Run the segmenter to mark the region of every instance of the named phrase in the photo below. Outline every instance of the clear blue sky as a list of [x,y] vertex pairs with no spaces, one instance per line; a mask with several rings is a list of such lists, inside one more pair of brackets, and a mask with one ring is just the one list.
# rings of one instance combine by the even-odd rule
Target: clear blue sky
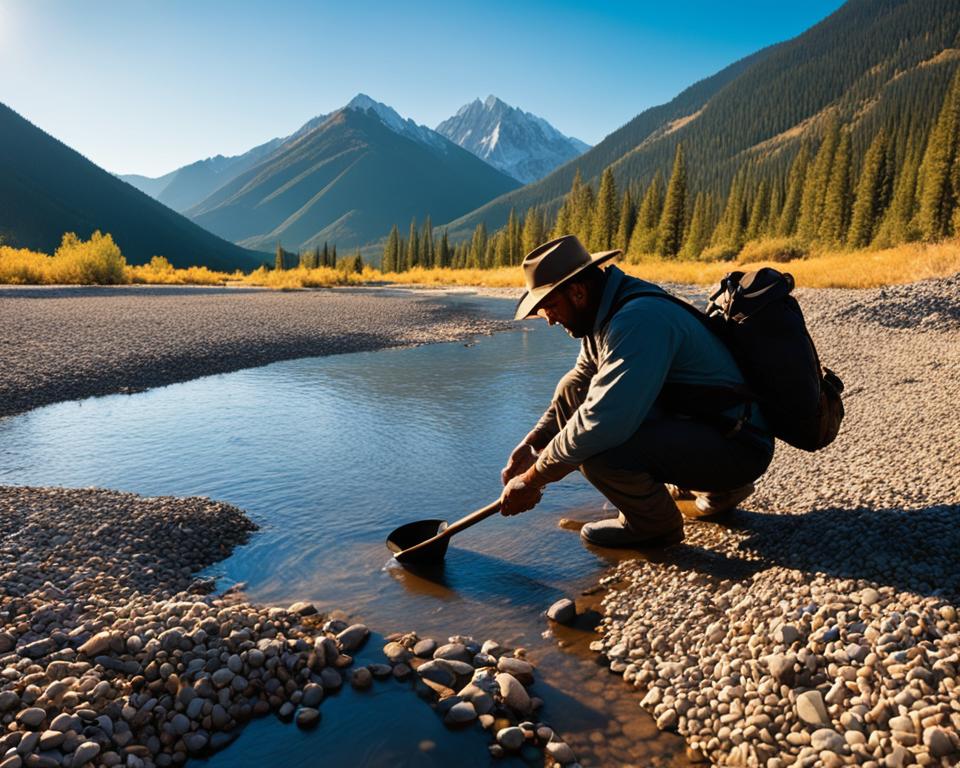
[[494,94],[511,104],[544,117],[562,131],[593,144],[646,108],[669,100],[682,89],[761,47],[795,36],[841,6],[840,0],[798,0],[787,4],[764,0],[659,0],[655,2],[569,2],[565,0],[491,0],[469,4],[446,0],[300,2],[231,0],[0,0],[0,101],[111,172],[157,175],[209,155],[240,153],[268,139],[289,134],[313,116],[333,111],[361,91],[395,108],[400,114],[432,127],[472,99]]

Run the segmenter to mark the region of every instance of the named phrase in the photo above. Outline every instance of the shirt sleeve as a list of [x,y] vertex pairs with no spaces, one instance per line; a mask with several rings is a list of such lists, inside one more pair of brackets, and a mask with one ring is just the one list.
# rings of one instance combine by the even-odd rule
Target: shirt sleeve
[[579,465],[591,457],[624,442],[636,431],[647,416],[661,390],[682,341],[682,332],[658,303],[655,307],[640,299],[617,313],[611,321],[598,353],[597,373],[592,379],[585,397],[574,415],[552,439],[538,457],[537,470],[548,477],[552,475],[551,466],[556,464]]
[[592,378],[596,371],[596,364],[589,359],[582,345],[575,364],[558,382],[550,405],[527,436],[526,442],[538,450],[542,450],[560,430],[559,421],[557,417],[557,401],[564,397],[571,401],[570,408],[578,408],[585,398]]

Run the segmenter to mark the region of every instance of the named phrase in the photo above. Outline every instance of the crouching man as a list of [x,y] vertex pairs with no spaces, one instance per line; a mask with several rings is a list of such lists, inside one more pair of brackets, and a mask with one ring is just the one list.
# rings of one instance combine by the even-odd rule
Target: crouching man
[[742,375],[728,348],[691,311],[654,284],[628,276],[610,263],[620,250],[590,254],[575,236],[566,236],[541,245],[525,257],[522,265],[527,289],[516,308],[516,319],[538,316],[563,326],[569,335],[582,341],[576,364],[558,383],[552,402],[538,422],[512,452],[502,473],[501,514],[514,515],[535,507],[545,486],[578,469],[619,511],[618,517],[588,523],[580,530],[583,540],[604,547],[663,547],[683,541],[683,518],[674,499],[694,497],[697,516],[716,516],[732,509],[754,491],[753,481],[765,471],[772,459],[774,442],[759,410],[751,400]]

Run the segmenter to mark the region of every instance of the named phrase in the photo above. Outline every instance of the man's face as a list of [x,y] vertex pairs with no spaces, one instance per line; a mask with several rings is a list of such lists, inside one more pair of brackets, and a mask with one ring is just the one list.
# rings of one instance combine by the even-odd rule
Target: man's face
[[550,326],[558,323],[563,326],[567,333],[574,338],[581,338],[590,332],[591,319],[586,311],[586,292],[582,285],[576,284],[562,287],[549,295],[539,304],[536,315],[545,319]]

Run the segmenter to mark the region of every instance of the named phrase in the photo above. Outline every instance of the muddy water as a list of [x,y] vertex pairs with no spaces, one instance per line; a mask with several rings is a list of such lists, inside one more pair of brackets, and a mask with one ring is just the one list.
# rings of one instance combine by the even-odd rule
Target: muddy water
[[[598,597],[580,595],[596,583],[607,561],[557,524],[562,517],[584,520],[602,516],[603,499],[577,475],[549,489],[538,509],[516,518],[493,517],[455,537],[440,572],[416,575],[390,561],[383,539],[393,527],[418,518],[455,519],[497,498],[503,460],[548,403],[555,381],[572,363],[577,346],[560,331],[532,324],[517,331],[469,342],[289,361],[138,393],[59,404],[0,421],[0,483],[107,487],[151,495],[203,495],[240,505],[261,527],[250,543],[212,569],[224,586],[244,581],[249,598],[274,605],[310,599],[322,610],[341,609],[384,634],[409,630],[439,638],[461,633],[526,647],[540,670],[534,692],[546,701],[542,717],[563,733],[585,765],[683,765],[683,742],[658,732],[627,685],[596,664],[586,647],[593,636],[589,611],[577,629],[564,629],[559,639],[551,636],[543,611],[560,596],[573,596],[585,608]],[[211,766],[298,765],[487,765],[486,736],[476,727],[460,734],[447,731],[428,707],[395,682],[363,695],[347,690],[323,707],[324,724],[308,735],[270,719],[251,724],[232,747],[209,761]],[[509,313],[512,302],[460,297],[502,317]],[[371,642],[361,659],[377,660],[380,645]],[[537,763],[535,754],[510,763]]]

